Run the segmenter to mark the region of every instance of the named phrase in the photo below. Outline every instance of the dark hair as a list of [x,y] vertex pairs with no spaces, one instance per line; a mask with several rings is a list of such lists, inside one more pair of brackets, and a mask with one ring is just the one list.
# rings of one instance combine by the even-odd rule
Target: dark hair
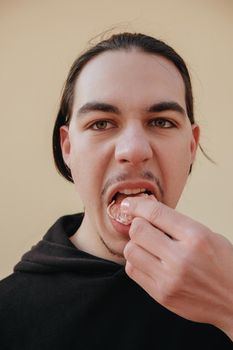
[[133,48],[136,48],[141,51],[152,54],[159,55],[166,58],[174,64],[180,73],[183,79],[185,87],[185,97],[187,114],[191,124],[194,124],[193,100],[192,87],[189,73],[184,61],[175,51],[175,50],[162,41],[140,33],[121,33],[113,35],[109,38],[101,41],[87,50],[76,59],[73,64],[68,75],[64,88],[59,109],[55,123],[53,133],[53,152],[55,164],[59,173],[69,181],[73,182],[72,176],[69,168],[64,162],[60,145],[60,127],[63,125],[68,125],[71,117],[74,97],[74,90],[76,81],[83,67],[93,58],[106,51],[129,50]]

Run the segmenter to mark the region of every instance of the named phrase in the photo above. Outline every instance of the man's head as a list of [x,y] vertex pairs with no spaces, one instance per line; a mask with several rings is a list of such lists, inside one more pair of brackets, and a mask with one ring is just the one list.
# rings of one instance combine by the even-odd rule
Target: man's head
[[54,131],[54,149],[57,165],[61,173],[68,179],[73,181],[83,201],[85,208],[84,226],[86,231],[91,232],[91,237],[100,237],[105,246],[112,252],[121,256],[128,237],[127,228],[111,219],[107,214],[107,206],[115,199],[118,204],[128,195],[145,190],[170,207],[175,207],[186,182],[195,154],[200,131],[194,122],[192,92],[189,75],[184,62],[169,46],[157,40],[140,34],[121,34],[99,44],[82,55],[74,64],[68,77]]
[[55,164],[60,174],[66,178],[69,181],[73,182],[70,170],[64,162],[60,145],[60,127],[65,124],[68,125],[71,117],[73,105],[75,84],[81,71],[88,62],[102,53],[109,51],[128,50],[135,48],[143,52],[161,56],[171,61],[179,71],[183,79],[185,87],[185,97],[187,114],[191,124],[195,123],[193,107],[193,98],[191,81],[188,70],[184,61],[181,56],[178,55],[174,49],[162,41],[152,37],[139,33],[122,33],[113,36],[96,44],[79,56],[74,62],[71,68],[66,81],[61,100],[61,102],[54,128],[53,137],[53,149]]

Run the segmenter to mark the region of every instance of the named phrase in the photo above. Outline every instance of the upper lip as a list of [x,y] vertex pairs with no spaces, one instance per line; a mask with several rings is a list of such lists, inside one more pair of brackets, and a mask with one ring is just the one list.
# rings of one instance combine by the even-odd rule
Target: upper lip
[[141,189],[145,189],[149,191],[158,199],[159,192],[157,187],[153,183],[146,181],[131,181],[129,182],[122,182],[112,187],[109,191],[109,192],[107,196],[107,203],[108,205],[111,203],[112,199],[117,192],[120,192],[125,189],[136,189],[140,188]]

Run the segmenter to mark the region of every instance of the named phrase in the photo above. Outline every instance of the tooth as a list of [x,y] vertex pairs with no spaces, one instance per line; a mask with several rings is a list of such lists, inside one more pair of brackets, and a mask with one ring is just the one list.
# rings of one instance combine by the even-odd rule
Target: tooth
[[149,195],[149,194],[142,192],[142,194],[141,192],[139,196],[142,197],[148,197]]
[[142,188],[138,188],[136,189],[125,189],[121,191],[120,192],[120,193],[128,195],[133,194],[142,193],[140,192],[144,192],[147,190]]
[[132,194],[132,191],[127,189],[124,190],[120,193],[126,194],[127,195]]
[[131,190],[131,193],[134,194],[140,193],[140,189],[135,189]]

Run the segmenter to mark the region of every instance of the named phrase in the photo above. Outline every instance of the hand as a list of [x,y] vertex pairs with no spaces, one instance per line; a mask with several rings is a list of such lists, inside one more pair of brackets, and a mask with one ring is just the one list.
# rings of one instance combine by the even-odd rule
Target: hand
[[126,260],[126,273],[156,300],[168,309],[181,316],[193,321],[211,324],[221,329],[233,340],[233,245],[221,235],[214,233],[203,225],[181,214],[157,201],[146,198],[131,197],[124,200],[124,204],[128,200],[128,213],[134,217],[129,233],[130,239],[125,248],[124,253]]

